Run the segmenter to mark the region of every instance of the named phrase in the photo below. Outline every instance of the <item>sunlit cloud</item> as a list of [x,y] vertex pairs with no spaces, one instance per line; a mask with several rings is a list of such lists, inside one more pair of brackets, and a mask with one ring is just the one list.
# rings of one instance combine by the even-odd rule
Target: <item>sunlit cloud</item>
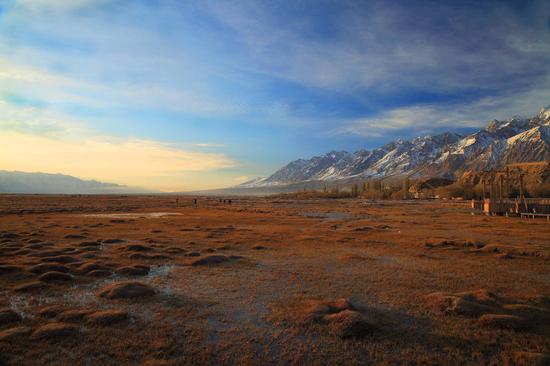
[[348,133],[371,137],[380,137],[389,132],[398,130],[413,129],[424,132],[427,130],[434,130],[439,127],[448,125],[450,123],[459,123],[464,127],[477,127],[481,121],[473,119],[468,119],[468,115],[462,115],[459,113],[446,113],[440,108],[432,106],[412,106],[414,107],[399,108],[391,110],[373,117],[368,117],[354,120],[339,130],[340,133]]
[[248,176],[237,176],[239,177],[235,177],[233,180],[238,183],[242,183],[250,180],[251,178]]
[[225,144],[211,143],[196,143],[195,146],[199,147],[210,148],[208,147],[216,148],[220,148],[225,147]]
[[[84,121],[42,106],[38,107],[8,100],[0,94],[0,170],[14,170],[32,172],[61,173],[88,179],[95,179],[122,184],[160,190],[179,191],[200,188],[208,184],[203,180],[201,183],[200,175],[235,167],[236,162],[225,154],[195,151],[178,145],[157,140],[131,137],[124,138],[98,133]],[[192,184],[185,179],[188,174],[194,175]]]
[[[122,139],[105,136],[85,137],[74,140],[57,139],[14,132],[0,134],[0,169],[7,170],[34,171],[60,173],[86,178],[91,178],[131,185],[135,183],[133,177],[142,177],[145,173],[152,177],[160,176],[167,177],[187,172],[202,172],[233,167],[235,163],[223,154],[202,153],[182,150],[172,145],[152,140]],[[156,188],[154,177],[149,182],[149,188]]]

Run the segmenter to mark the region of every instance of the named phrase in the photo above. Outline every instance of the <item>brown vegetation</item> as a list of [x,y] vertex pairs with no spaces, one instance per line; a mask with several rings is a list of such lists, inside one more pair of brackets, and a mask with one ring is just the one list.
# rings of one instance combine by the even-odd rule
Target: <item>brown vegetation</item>
[[[230,364],[466,364],[547,364],[550,351],[550,232],[547,220],[472,215],[468,205],[459,201],[374,201],[362,198],[365,188],[357,184],[357,198],[296,200],[287,196],[233,199],[231,206],[210,198],[187,199],[164,196],[0,196],[0,364],[28,365],[123,364],[141,365]],[[325,195],[343,194],[344,186],[333,193],[328,186]],[[405,191],[404,185],[395,183],[395,192]],[[381,185],[374,183],[366,189],[375,192]]]

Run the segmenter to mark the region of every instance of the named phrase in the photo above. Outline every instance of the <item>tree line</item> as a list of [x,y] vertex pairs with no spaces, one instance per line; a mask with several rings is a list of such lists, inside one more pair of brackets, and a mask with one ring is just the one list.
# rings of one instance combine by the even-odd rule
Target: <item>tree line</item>
[[[481,184],[470,184],[457,181],[451,184],[437,187],[427,187],[420,189],[409,191],[411,187],[419,187],[421,181],[407,178],[397,179],[377,179],[373,178],[364,181],[345,184],[331,183],[324,184],[320,189],[319,186],[309,188],[305,187],[302,191],[275,195],[278,196],[292,198],[354,198],[404,200],[402,199],[429,198],[462,199],[466,200],[475,199],[481,199],[483,189]],[[526,197],[550,197],[550,183],[533,183],[526,185],[525,194]],[[509,197],[515,197],[519,196],[519,190],[512,187]]]

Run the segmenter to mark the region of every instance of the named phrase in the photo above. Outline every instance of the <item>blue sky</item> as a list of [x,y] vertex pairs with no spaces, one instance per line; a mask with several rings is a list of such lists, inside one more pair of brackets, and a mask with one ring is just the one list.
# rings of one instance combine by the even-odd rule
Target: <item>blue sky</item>
[[391,140],[447,131],[465,132],[486,124],[489,119],[535,114],[540,107],[550,104],[550,3],[546,1],[192,1],[163,0],[0,0],[0,141],[0,169],[57,172],[168,191],[229,186],[249,178],[267,175],[289,161],[338,149],[375,148]]

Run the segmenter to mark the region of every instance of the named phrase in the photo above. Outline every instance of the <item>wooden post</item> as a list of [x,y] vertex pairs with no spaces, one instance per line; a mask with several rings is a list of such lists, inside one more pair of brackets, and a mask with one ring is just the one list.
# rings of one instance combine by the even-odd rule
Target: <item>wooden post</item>
[[503,193],[504,187],[504,177],[503,175],[499,175],[499,199],[501,202],[501,204],[504,197],[504,191]]
[[519,177],[519,197],[520,201],[523,200],[523,175],[520,174]]
[[509,167],[506,167],[506,197],[509,198],[510,198],[510,182]]
[[524,174],[522,173],[521,172],[519,176],[520,184],[520,202],[521,200],[524,204],[524,206],[527,213],[528,211],[528,207],[527,203],[525,199],[524,192],[524,181],[523,183]]
[[495,192],[494,191],[495,187],[494,186],[494,175],[491,171],[491,175],[489,177],[489,215],[493,216],[493,210],[495,209],[493,205],[494,205]]
[[489,181],[490,186],[489,187],[490,200],[492,201],[494,198],[494,184],[493,177],[491,177]]

